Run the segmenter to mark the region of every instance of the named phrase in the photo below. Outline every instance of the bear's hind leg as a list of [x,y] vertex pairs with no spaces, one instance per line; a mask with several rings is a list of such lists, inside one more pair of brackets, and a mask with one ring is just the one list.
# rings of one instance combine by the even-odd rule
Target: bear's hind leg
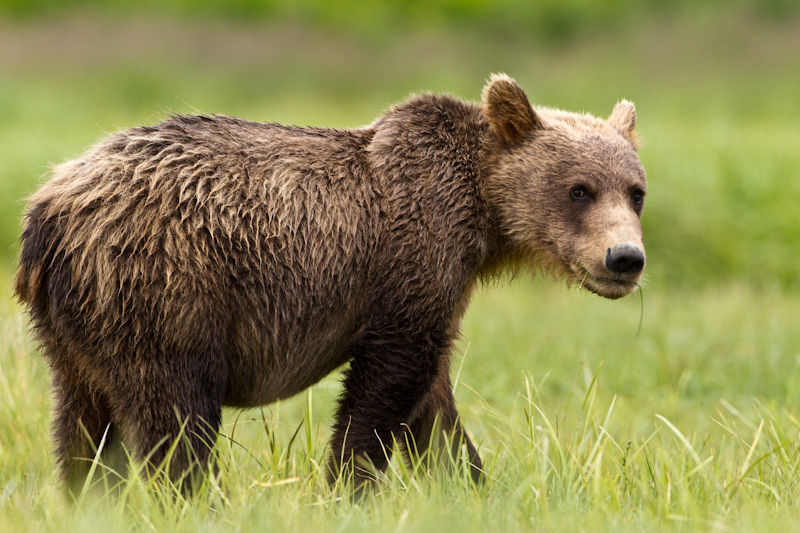
[[220,426],[224,385],[224,376],[221,370],[206,362],[213,361],[200,356],[174,355],[152,359],[145,364],[143,357],[122,376],[118,388],[120,401],[115,407],[115,418],[121,421],[125,441],[134,448],[139,459],[146,462],[145,467],[150,477],[162,469],[185,494],[193,491],[207,474],[212,450],[215,444]]
[[107,399],[102,392],[87,381],[85,375],[76,369],[73,358],[63,357],[56,359],[51,358],[51,366],[53,381],[55,419],[53,423],[53,435],[56,447],[57,462],[68,491],[72,498],[76,498],[82,493],[100,444],[103,446],[100,457],[102,465],[98,466],[95,471],[94,481],[107,474],[116,476],[118,482],[123,476],[126,462],[118,441],[117,429],[112,422],[111,410]]

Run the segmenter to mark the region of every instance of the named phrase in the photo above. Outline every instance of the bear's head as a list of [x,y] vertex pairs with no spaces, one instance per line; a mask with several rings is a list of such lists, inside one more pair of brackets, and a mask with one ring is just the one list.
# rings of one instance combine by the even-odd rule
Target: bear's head
[[492,205],[511,255],[549,270],[602,296],[615,299],[630,293],[638,284],[644,268],[645,258],[640,221],[646,189],[645,173],[636,152],[635,109],[632,103],[623,100],[616,105],[608,119],[544,108],[533,109],[525,93],[514,80],[504,75],[494,75],[483,90],[482,110],[494,138],[492,154],[488,160],[484,194],[488,202]]

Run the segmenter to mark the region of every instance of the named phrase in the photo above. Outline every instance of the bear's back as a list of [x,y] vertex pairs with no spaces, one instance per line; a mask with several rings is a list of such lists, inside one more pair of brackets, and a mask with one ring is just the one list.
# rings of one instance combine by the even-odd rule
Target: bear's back
[[103,335],[131,339],[147,335],[159,337],[159,344],[184,343],[193,338],[204,338],[205,324],[225,322],[240,309],[258,310],[257,324],[220,328],[224,330],[257,327],[282,330],[282,340],[297,333],[364,288],[368,260],[375,246],[380,216],[363,151],[371,136],[370,130],[345,131],[295,128],[218,116],[177,116],[155,126],[136,128],[115,134],[79,159],[56,167],[52,179],[31,197],[21,269],[28,264],[49,264],[46,274],[26,282],[22,269],[17,292],[50,307],[55,301],[67,306],[56,313],[73,316],[78,323]]

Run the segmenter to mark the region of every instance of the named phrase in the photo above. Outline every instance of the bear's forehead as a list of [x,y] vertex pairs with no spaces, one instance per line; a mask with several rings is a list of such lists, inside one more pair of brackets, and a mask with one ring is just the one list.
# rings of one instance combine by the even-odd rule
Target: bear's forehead
[[552,108],[540,107],[535,110],[543,119],[544,121],[552,126],[567,128],[579,133],[604,132],[610,132],[611,128],[606,121],[588,113],[576,113]]
[[609,135],[593,133],[580,136],[578,153],[585,154],[588,159],[609,160],[632,166],[639,166],[639,159],[635,151],[629,142],[618,134],[614,133]]
[[601,188],[623,188],[638,187],[643,189],[645,185],[645,172],[637,154],[629,142],[617,135],[589,134],[580,136],[576,141],[576,145],[566,166],[568,177],[578,177],[597,182],[597,186]]

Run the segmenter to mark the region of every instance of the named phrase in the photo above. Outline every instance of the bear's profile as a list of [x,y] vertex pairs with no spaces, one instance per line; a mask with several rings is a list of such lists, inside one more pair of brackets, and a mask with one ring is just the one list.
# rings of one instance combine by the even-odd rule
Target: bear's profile
[[69,486],[80,490],[99,441],[124,443],[151,466],[161,465],[173,440],[181,434],[188,444],[175,447],[169,468],[174,479],[206,463],[219,429],[222,406],[254,407],[296,394],[348,362],[331,441],[328,477],[342,475],[359,482],[385,467],[394,441],[418,454],[447,435],[454,454],[466,450],[474,479],[480,479],[481,460],[460,422],[450,383],[450,350],[476,282],[506,269],[542,268],[607,298],[620,298],[635,289],[645,263],[640,222],[646,186],[634,131],[635,110],[628,101],[619,102],[608,119],[531,106],[523,90],[508,76],[496,75],[485,86],[480,107],[448,96],[421,95],[395,106],[369,126],[351,130],[301,128],[251,122],[224,116],[175,116],[158,125],[131,129],[111,136],[78,159],[55,167],[52,177],[29,200],[14,291],[30,311],[35,332],[51,369],[55,402],[54,435],[60,469]]

